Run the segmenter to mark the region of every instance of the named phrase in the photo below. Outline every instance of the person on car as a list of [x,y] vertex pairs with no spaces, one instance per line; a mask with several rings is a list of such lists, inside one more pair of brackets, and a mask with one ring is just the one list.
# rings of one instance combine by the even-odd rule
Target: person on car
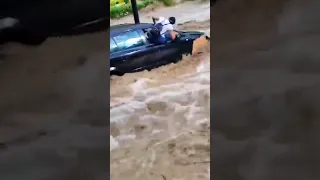
[[148,31],[147,34],[148,40],[149,42],[157,45],[164,44],[166,43],[165,39],[162,37],[157,29],[152,29]]
[[175,34],[174,29],[173,25],[174,25],[176,21],[175,17],[170,17],[167,19],[163,17],[152,17],[152,19],[154,23],[154,27],[152,31],[153,31],[153,36],[156,36],[157,42],[161,44],[165,44],[167,42],[175,39],[176,37],[176,32]]

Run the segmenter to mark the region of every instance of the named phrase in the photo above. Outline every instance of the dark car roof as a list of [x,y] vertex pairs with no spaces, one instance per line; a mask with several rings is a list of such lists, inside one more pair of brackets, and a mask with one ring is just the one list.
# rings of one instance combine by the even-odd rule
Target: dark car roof
[[150,23],[142,23],[138,24],[125,24],[115,25],[110,27],[110,37],[113,37],[117,35],[130,30],[143,29],[149,28],[153,25]]

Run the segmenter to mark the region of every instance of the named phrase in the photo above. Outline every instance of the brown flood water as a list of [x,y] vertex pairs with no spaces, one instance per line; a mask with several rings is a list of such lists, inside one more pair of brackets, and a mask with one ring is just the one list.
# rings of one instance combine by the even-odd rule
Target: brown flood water
[[318,49],[320,42],[320,28],[319,24],[320,16],[318,8],[320,2],[313,0],[270,0],[266,1],[260,0],[227,0],[219,2],[212,10],[211,30],[215,45],[211,60],[213,64],[211,71],[212,75],[211,84],[214,88],[212,92],[214,112],[211,128],[212,160],[211,175],[213,179],[254,180],[281,180],[285,179],[296,180],[304,179],[315,180],[320,178],[319,170],[320,165],[319,152],[319,140],[320,118],[319,113],[320,67],[320,55]]

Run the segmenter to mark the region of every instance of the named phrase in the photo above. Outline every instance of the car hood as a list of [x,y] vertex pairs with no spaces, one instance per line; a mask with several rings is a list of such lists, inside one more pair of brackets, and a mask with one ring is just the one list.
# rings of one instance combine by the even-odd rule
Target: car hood
[[196,31],[180,31],[181,35],[184,35],[188,36],[186,35],[190,36],[197,35],[195,36],[200,36],[206,34],[204,32]]
[[204,32],[196,31],[181,31],[179,32],[181,40],[188,39],[192,39],[194,40],[198,38],[203,35],[205,35],[205,34]]

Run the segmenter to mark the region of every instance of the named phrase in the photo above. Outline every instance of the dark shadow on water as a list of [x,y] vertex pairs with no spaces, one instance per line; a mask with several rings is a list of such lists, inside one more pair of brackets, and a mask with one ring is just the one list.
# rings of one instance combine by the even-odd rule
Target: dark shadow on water
[[320,72],[318,67],[320,54],[316,49],[320,44],[320,26],[314,22],[320,20],[319,11],[314,8],[320,6],[319,1],[309,0],[304,1],[294,0],[284,0],[258,1],[246,0],[241,1],[227,0],[217,2],[212,11],[211,26],[212,37],[215,41],[215,46],[211,70],[212,74],[211,84],[214,88],[212,95],[214,99],[214,115],[212,119],[212,158],[211,175],[213,179],[254,180],[280,180],[285,179],[296,180],[305,179],[316,180],[320,178],[319,167],[320,169],[320,144],[318,140],[320,136],[320,98],[319,94],[320,88]]
[[[60,38],[52,38],[39,47],[28,47],[15,44],[10,44],[1,51],[6,54],[4,63],[0,65],[0,170],[1,179],[15,179],[17,173],[26,179],[48,180],[53,179],[68,179],[91,180],[105,176],[108,168],[106,161],[109,150],[108,137],[109,139],[108,114],[109,110],[107,101],[108,93],[107,84],[108,74],[106,61],[108,57],[107,42],[108,33],[104,32],[74,37]],[[23,173],[28,171],[28,175]],[[37,171],[37,175],[32,173]]]

